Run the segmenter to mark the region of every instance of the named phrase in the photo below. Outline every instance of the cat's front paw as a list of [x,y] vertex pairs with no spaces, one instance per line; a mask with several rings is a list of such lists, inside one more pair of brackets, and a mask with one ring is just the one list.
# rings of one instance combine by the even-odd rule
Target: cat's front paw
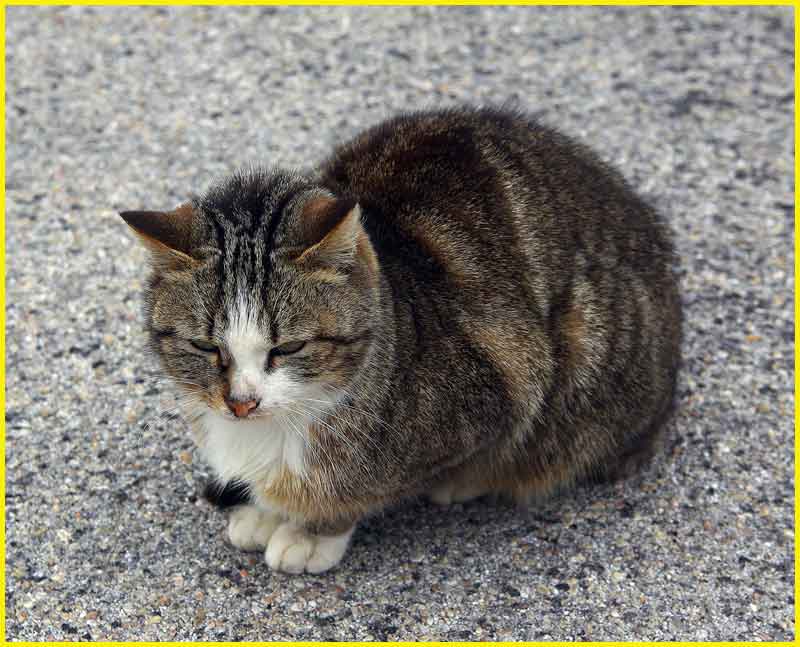
[[340,535],[332,536],[313,535],[296,523],[287,522],[280,525],[269,540],[265,555],[266,560],[271,569],[291,573],[321,573],[337,565],[345,553],[354,527]]
[[231,543],[236,547],[246,551],[261,550],[266,548],[270,539],[283,520],[279,515],[265,511],[253,505],[246,505],[235,508],[230,515],[228,525],[228,537]]

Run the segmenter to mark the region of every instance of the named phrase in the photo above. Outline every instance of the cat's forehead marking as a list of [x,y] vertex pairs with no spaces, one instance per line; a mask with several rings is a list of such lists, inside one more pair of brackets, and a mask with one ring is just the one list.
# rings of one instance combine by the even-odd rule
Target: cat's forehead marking
[[240,290],[231,305],[228,314],[228,324],[225,334],[226,345],[238,369],[244,371],[261,372],[266,357],[267,347],[266,339],[268,334],[259,325],[258,309],[251,296],[245,290]]

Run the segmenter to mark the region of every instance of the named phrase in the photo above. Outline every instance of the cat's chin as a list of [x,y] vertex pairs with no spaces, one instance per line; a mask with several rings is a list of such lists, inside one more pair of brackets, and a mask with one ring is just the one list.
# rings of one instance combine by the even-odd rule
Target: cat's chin
[[246,483],[255,482],[266,482],[278,474],[283,466],[295,474],[302,474],[304,470],[304,454],[305,440],[299,433],[300,428],[287,425],[285,419],[279,416],[252,418],[240,418],[224,415],[217,409],[210,409],[197,420],[199,432],[195,439],[206,458],[223,482],[235,479]]

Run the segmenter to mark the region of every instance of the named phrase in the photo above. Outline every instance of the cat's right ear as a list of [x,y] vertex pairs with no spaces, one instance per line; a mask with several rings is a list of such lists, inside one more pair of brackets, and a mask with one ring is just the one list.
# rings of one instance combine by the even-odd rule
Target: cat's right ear
[[191,238],[192,224],[195,214],[191,204],[186,203],[169,212],[145,211],[131,211],[121,212],[120,215],[134,231],[140,240],[151,253],[153,262],[159,269],[172,270],[190,269],[198,263],[191,255]]

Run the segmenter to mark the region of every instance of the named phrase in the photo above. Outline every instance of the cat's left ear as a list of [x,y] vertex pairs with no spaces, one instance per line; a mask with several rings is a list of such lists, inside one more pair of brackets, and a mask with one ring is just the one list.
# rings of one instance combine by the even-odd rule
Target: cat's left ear
[[120,215],[135,232],[140,240],[151,253],[155,264],[165,269],[188,269],[195,265],[196,261],[191,254],[191,238],[192,226],[195,216],[191,203],[186,203],[169,212],[145,211],[133,211],[121,212]]
[[294,259],[295,263],[306,265],[318,265],[341,267],[352,263],[355,257],[360,238],[366,235],[362,226],[360,206],[353,200],[321,197],[310,200],[303,209],[301,223],[304,251]]

